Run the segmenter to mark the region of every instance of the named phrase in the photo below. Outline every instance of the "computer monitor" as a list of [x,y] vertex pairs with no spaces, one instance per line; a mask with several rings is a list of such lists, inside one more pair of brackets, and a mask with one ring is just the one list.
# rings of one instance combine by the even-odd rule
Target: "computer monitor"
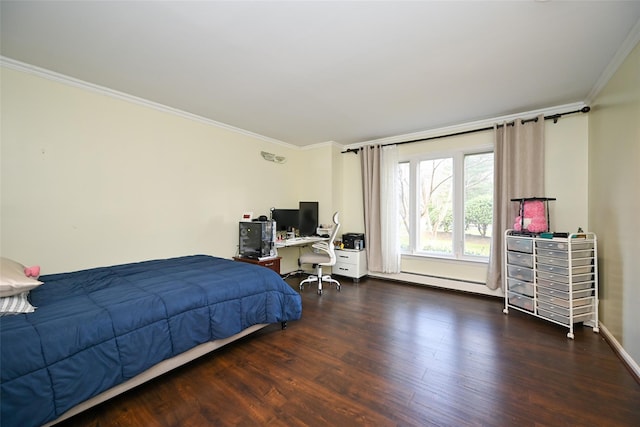
[[276,231],[290,231],[295,228],[295,230],[299,228],[299,209],[272,209],[272,218],[276,223]]
[[300,236],[312,236],[317,233],[318,223],[318,202],[307,202],[299,201],[299,222]]

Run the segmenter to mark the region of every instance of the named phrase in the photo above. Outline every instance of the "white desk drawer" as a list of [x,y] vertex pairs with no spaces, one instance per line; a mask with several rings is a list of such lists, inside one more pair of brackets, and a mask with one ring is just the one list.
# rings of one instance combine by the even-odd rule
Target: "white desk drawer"
[[333,266],[332,271],[335,274],[337,274],[349,277],[358,277],[358,269],[356,265],[354,264],[337,264]]
[[341,275],[357,279],[366,275],[367,271],[366,252],[364,251],[340,250],[336,250],[336,262],[332,269],[332,274]]
[[360,254],[361,251],[352,251],[336,250],[336,263],[345,264],[357,264],[359,260]]

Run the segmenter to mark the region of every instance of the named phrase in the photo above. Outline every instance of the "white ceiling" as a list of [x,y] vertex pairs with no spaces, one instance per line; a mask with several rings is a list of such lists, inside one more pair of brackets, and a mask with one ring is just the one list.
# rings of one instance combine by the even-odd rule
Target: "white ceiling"
[[1,1],[1,56],[158,103],[289,144],[304,146],[330,141],[351,144],[551,107],[588,101],[630,39],[635,44],[640,14],[640,1],[466,1],[373,1],[294,2],[202,1],[103,1]]

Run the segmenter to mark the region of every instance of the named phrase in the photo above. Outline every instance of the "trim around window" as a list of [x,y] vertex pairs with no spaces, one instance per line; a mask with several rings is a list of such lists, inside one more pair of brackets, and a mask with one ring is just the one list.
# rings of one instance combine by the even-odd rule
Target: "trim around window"
[[[488,263],[490,241],[493,188],[493,146],[484,144],[472,147],[415,154],[401,159],[400,164],[399,188],[400,210],[399,212],[401,255],[406,257],[433,258],[455,262]],[[490,156],[477,156],[483,154],[490,154]],[[469,208],[465,209],[465,202]]]

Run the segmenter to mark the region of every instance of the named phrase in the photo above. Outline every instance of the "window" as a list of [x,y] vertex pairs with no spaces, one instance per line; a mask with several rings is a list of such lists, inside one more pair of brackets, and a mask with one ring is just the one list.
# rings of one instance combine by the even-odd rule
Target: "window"
[[489,254],[492,226],[493,172],[493,152],[479,152],[458,151],[444,154],[420,156],[399,164],[399,227],[401,252],[419,255],[447,257],[457,259],[488,258]]

